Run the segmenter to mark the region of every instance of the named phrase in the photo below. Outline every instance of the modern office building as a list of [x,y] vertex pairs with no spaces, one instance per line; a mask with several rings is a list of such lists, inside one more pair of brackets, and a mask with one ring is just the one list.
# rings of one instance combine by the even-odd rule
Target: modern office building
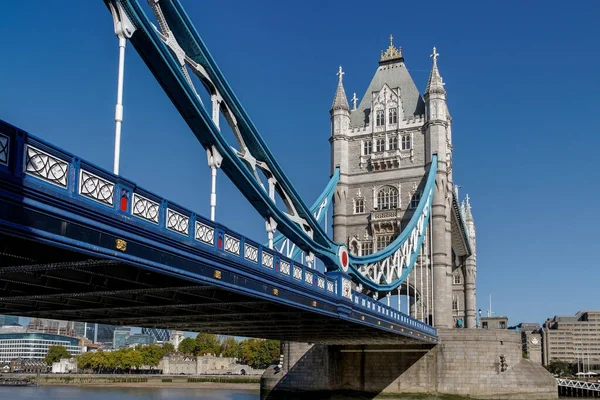
[[543,355],[543,362],[545,366],[551,361],[556,359],[578,365],[578,369],[582,372],[593,371],[600,371],[600,311],[580,311],[572,316],[556,316],[546,321],[543,326],[542,333]]
[[14,325],[19,323],[19,317],[17,316],[4,315],[0,315],[0,328],[1,326],[10,325]]
[[146,334],[151,336],[154,338],[153,342],[168,342],[170,338],[170,331],[166,329],[150,328],[142,328],[142,334]]
[[116,328],[113,332],[113,349],[117,349],[121,348],[129,346],[128,345],[127,341],[131,334],[131,329],[127,327],[118,327],[120,328]]
[[32,333],[46,333],[58,335],[70,336],[75,337],[76,335],[75,323],[71,321],[66,321],[50,319],[38,318],[31,318],[27,327],[27,332]]
[[49,346],[63,346],[73,355],[81,354],[82,349],[77,338],[60,335],[44,333],[31,333],[6,333],[0,334],[0,362],[9,362],[15,359],[27,359],[42,360],[47,356]]
[[149,345],[155,342],[155,338],[151,335],[141,333],[143,334],[131,334],[126,340],[126,345],[130,347],[133,346],[140,345]]

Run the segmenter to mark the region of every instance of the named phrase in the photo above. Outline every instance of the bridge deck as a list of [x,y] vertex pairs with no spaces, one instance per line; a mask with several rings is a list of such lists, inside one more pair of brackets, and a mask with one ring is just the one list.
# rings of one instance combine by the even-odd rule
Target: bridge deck
[[339,273],[324,274],[299,264],[255,242],[140,188],[131,182],[115,176],[0,121],[0,313],[144,327],[157,327],[276,339],[334,344],[348,344],[437,342],[435,329],[352,290],[347,276]]

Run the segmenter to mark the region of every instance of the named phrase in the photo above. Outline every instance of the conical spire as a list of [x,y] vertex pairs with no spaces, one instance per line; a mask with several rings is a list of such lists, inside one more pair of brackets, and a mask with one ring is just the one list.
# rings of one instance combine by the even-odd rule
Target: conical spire
[[425,94],[432,93],[436,93],[445,94],[444,84],[437,67],[437,58],[439,55],[436,50],[436,47],[433,47],[433,52],[430,56],[433,60],[433,64],[426,90]]
[[472,214],[470,202],[468,194],[467,193],[465,200],[465,218],[467,222],[472,221],[473,221],[473,216]]
[[334,98],[332,106],[331,111],[340,109],[349,111],[350,109],[342,82],[344,73],[341,66],[340,66],[337,74],[339,78],[338,85]]

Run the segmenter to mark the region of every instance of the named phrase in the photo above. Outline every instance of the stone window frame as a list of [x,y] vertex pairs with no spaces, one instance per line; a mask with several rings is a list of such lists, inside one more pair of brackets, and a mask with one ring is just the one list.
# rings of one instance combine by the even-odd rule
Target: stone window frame
[[396,106],[392,108],[389,108],[388,115],[388,124],[396,124],[397,122],[397,118],[398,114]]
[[382,234],[380,235],[376,235],[376,251],[379,251],[383,249],[389,245],[393,239],[393,235],[389,234]]
[[404,134],[402,135],[401,136],[401,150],[410,150],[412,149],[412,145],[411,134]]
[[397,136],[393,135],[395,136],[390,136],[389,141],[389,150],[398,150],[398,140]]
[[373,150],[373,144],[371,140],[369,138],[368,140],[364,140],[362,143],[362,152],[364,156],[372,154]]
[[409,209],[416,209],[422,197],[422,191],[416,191],[411,197],[410,203],[409,205]]
[[365,213],[365,198],[363,197],[358,197],[354,199],[354,214],[360,214]]
[[379,188],[376,195],[377,201],[377,210],[391,210],[399,208],[399,190],[391,185],[386,185]]
[[385,138],[378,138],[375,140],[376,144],[375,149],[377,153],[384,152],[385,150]]
[[378,127],[385,126],[385,110],[383,109],[380,109],[376,110],[376,119],[375,117],[376,124],[374,124]]
[[361,250],[361,256],[363,256],[368,255],[373,253],[373,244],[371,240],[366,240],[361,243],[360,252]]
[[459,305],[458,296],[456,295],[452,295],[452,310],[455,311],[459,311]]
[[455,273],[453,279],[453,283],[456,284],[462,284],[462,277],[459,273]]

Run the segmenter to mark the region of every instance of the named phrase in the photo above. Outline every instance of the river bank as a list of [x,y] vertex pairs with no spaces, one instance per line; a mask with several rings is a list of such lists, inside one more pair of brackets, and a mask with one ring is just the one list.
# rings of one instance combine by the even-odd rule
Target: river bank
[[35,375],[23,374],[23,377],[28,377],[40,386],[62,386],[119,387],[142,388],[181,388],[198,389],[202,388],[209,389],[227,389],[258,390],[260,386],[260,377],[232,376],[227,375],[221,376],[186,376],[178,375],[174,376],[164,375],[141,375],[119,374],[95,375],[97,374],[70,374],[66,375],[46,374]]

